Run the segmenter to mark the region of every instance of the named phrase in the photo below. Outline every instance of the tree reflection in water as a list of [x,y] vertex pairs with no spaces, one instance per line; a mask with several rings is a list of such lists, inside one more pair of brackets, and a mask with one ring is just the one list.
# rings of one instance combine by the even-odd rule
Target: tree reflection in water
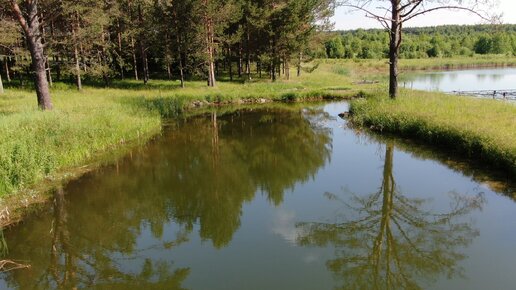
[[469,213],[482,207],[485,201],[483,195],[471,196],[463,196],[456,193],[450,193],[451,202],[449,211],[444,213],[436,213],[423,208],[430,200],[410,198],[400,192],[393,175],[393,145],[387,143],[383,171],[383,178],[379,191],[364,197],[353,195],[349,202],[340,199],[335,194],[326,193],[328,199],[343,203],[346,213],[355,213],[357,217],[352,220],[333,223],[323,223],[307,222],[298,224],[301,234],[298,238],[298,244],[305,246],[334,246],[336,250],[336,258],[327,262],[327,266],[342,283],[341,289],[422,289],[421,283],[433,281],[442,274],[448,277],[462,274],[458,262],[466,258],[461,249],[469,245],[478,233],[466,218]]
[[290,111],[271,109],[236,113],[224,116],[198,117],[178,122],[161,138],[110,168],[102,168],[55,192],[53,206],[48,211],[25,221],[23,225],[10,230],[6,241],[12,245],[8,258],[27,261],[32,267],[28,270],[10,272],[2,276],[10,287],[21,289],[63,289],[84,288],[107,289],[180,289],[191,269],[174,266],[172,253],[180,245],[188,242],[194,229],[198,229],[199,239],[210,242],[214,248],[222,248],[228,245],[240,226],[243,204],[253,199],[256,193],[265,195],[272,204],[282,203],[284,191],[312,177],[328,161],[331,150],[331,133],[328,128],[317,124],[328,116],[320,110]]
[[[73,289],[95,287],[95,289],[128,289],[132,288],[147,289],[171,289],[180,290],[184,289],[181,285],[191,271],[187,268],[173,269],[170,263],[163,261],[153,261],[149,259],[145,259],[137,272],[125,271],[120,267],[128,258],[116,253],[120,250],[115,244],[95,244],[95,234],[103,233],[81,233],[89,236],[82,236],[80,231],[75,228],[69,218],[71,213],[62,188],[55,190],[53,197],[53,214],[50,232],[50,245],[45,238],[40,241],[44,244],[29,249],[25,248],[31,259],[32,264],[30,270],[14,272],[8,281],[13,282],[21,289]],[[183,235],[178,234],[177,240],[162,247],[176,246],[187,240]],[[50,250],[49,260],[45,259],[48,252],[42,251],[46,248]],[[132,254],[136,254],[133,250]]]

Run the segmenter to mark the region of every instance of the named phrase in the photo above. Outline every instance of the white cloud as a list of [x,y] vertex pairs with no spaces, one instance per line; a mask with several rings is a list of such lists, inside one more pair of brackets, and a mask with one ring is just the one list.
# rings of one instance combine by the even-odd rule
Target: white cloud
[[272,231],[275,234],[280,235],[284,239],[290,243],[296,245],[297,239],[302,233],[301,229],[296,227],[296,215],[294,211],[288,211],[284,209],[278,209],[275,214],[275,217],[273,222]]

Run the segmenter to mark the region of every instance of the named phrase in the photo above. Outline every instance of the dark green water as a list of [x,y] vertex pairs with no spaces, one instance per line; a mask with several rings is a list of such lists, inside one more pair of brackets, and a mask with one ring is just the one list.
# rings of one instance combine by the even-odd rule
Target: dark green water
[[100,169],[55,191],[53,203],[45,210],[3,233],[10,250],[5,258],[31,264],[30,269],[15,270],[1,275],[0,288],[15,289],[387,289],[515,289],[516,204],[510,196],[514,193],[507,180],[453,158],[447,153],[429,150],[399,140],[383,139],[350,129],[336,114],[347,110],[346,102],[322,105],[310,105],[303,109],[254,109],[218,116],[215,124],[210,116],[196,117],[170,125],[161,137],[111,166]]

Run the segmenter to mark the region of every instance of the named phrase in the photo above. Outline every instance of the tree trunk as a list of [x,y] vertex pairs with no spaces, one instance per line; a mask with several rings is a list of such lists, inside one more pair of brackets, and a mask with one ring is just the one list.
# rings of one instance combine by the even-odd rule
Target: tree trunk
[[273,82],[276,81],[276,66],[274,61],[272,59],[270,66],[271,79]]
[[9,63],[9,58],[6,58],[5,61],[5,69],[7,82],[10,82],[11,80],[10,76]]
[[47,76],[50,88],[51,87],[53,87],[53,81],[51,71],[50,62],[48,60],[48,56],[46,59],[46,64]]
[[[183,60],[182,47],[182,43],[180,39],[179,35],[176,36],[177,46],[177,50],[179,61],[179,66],[180,78],[181,88],[183,88],[185,87],[184,82],[184,73]],[[177,26],[177,21],[176,23],[176,28]]]
[[229,45],[228,50],[228,55],[229,69],[230,81],[233,81],[233,77],[232,62],[231,56],[232,50],[231,52],[231,48]]
[[246,69],[247,79],[250,80],[251,80],[251,64],[250,45],[250,36],[249,27],[247,27],[247,35],[246,42],[247,40],[246,51]]
[[4,89],[1,75],[0,73],[0,94],[4,94]]
[[117,19],[117,31],[118,51],[118,55],[120,70],[120,75],[122,80],[125,78],[124,74],[124,61],[122,56],[123,52],[122,47],[122,31],[120,23],[120,19]]
[[150,78],[150,73],[149,69],[147,53],[145,48],[143,51],[144,55],[143,60],[144,61],[143,66],[144,79],[144,83],[147,84]]
[[289,58],[285,58],[285,63],[284,61],[285,67],[285,71],[286,79],[289,80],[290,80],[290,69]]
[[[180,83],[181,88],[185,88],[184,81],[184,74],[183,59],[183,55],[182,50],[183,44],[181,36],[179,33],[176,33],[176,44],[177,54],[179,62]],[[179,24],[177,20],[177,16],[175,10],[174,12],[174,16],[175,22],[174,20],[175,30],[179,32]]]
[[283,56],[282,65],[282,72],[284,76],[286,73],[286,68],[285,61],[286,63],[286,58],[287,57]]
[[[45,67],[47,78],[48,84],[49,82],[49,87],[53,87],[53,82],[51,74],[51,70],[48,56],[46,56],[45,59]],[[43,47],[46,46],[46,31],[44,25],[40,25],[41,40]],[[42,18],[41,14],[38,14],[38,18]]]
[[238,72],[238,77],[240,78],[242,77],[243,65],[242,47],[242,46],[243,45],[239,44],[239,55]]
[[140,42],[140,52],[142,63],[142,71],[144,84],[147,84],[149,79],[148,64],[147,59],[147,55],[146,50],[141,37]]
[[179,64],[180,76],[181,88],[184,88],[185,87],[184,82],[184,78],[183,63],[182,56],[180,53],[179,58]]
[[138,69],[136,53],[135,42],[133,37],[131,37],[131,46],[132,50],[133,66],[134,74],[136,82],[137,81],[139,80],[138,73]]
[[302,51],[301,53],[300,51],[298,56],[297,71],[297,77],[300,77],[301,75],[301,65],[303,57]]
[[[214,56],[214,34],[213,19],[208,15],[208,11],[206,11],[204,16],[206,25],[206,39],[208,63],[208,87],[215,87],[216,85],[215,73]],[[204,2],[207,10],[209,6],[208,0],[205,0]]]
[[[102,36],[101,40],[102,40],[101,48],[99,56],[100,63],[104,66],[109,66],[109,62],[108,57],[106,52],[107,42],[111,42],[111,40],[103,26],[102,28]],[[108,74],[105,70],[102,75],[102,76],[104,80],[106,88],[110,85],[110,81],[109,72]]]
[[56,70],[56,79],[57,81],[61,81],[61,69],[60,60],[59,56],[55,56]]
[[[60,81],[61,75],[61,70],[59,60],[59,55],[54,55],[53,59],[55,64],[56,70],[56,80],[59,81]],[[54,30],[55,30],[53,21],[51,21],[50,24],[50,34],[52,39],[54,39],[55,35]],[[48,63],[48,60],[47,61]]]
[[[147,84],[149,79],[149,74],[148,63],[146,47],[145,43],[145,39],[144,30],[142,29],[142,31],[139,36],[140,54],[142,61],[142,68],[143,78],[144,84]],[[141,5],[138,5],[138,20],[140,27],[143,28],[144,21],[142,9]]]
[[392,0],[392,16],[390,34],[389,57],[390,60],[389,65],[390,69],[389,84],[389,95],[391,99],[396,99],[398,92],[398,71],[399,49],[401,42],[401,28],[400,5],[399,0]]
[[80,65],[79,57],[78,44],[76,32],[74,27],[72,30],[72,34],[74,41],[74,58],[75,66],[76,82],[76,86],[78,90],[82,90],[81,70]]
[[51,110],[53,107],[47,79],[45,66],[46,60],[40,34],[40,21],[38,15],[38,0],[28,1],[23,1],[27,10],[26,13],[27,17],[26,19],[18,4],[17,0],[10,0],[11,6],[25,34],[32,60],[32,66],[35,73],[35,82],[38,105],[41,110]]

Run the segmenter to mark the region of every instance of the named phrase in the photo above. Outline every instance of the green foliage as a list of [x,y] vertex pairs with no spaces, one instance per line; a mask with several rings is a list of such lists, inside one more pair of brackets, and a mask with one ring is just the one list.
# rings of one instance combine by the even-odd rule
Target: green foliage
[[[471,56],[473,52],[480,54],[497,54],[516,55],[516,25],[486,25],[464,26],[453,25],[433,27],[411,28],[404,28],[404,40],[400,49],[400,57],[407,59],[464,56]],[[332,37],[325,41],[326,53],[327,58],[351,58],[368,59],[387,58],[389,41],[387,32],[377,29],[365,30],[359,30],[331,33]]]
[[326,49],[326,53],[329,58],[344,58],[345,54],[345,49],[340,37],[333,37],[332,39],[328,40],[325,44]]

